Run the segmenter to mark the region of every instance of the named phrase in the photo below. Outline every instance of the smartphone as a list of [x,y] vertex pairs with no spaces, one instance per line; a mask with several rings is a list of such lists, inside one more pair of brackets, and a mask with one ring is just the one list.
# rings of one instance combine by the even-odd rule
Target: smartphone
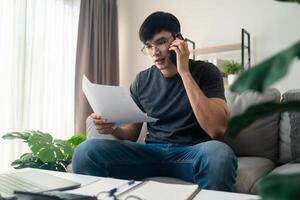
[[[177,63],[176,52],[173,50],[169,50],[168,55],[171,62],[177,67]],[[182,37],[181,33],[179,33],[175,35],[175,38],[182,40],[184,40],[183,35]]]

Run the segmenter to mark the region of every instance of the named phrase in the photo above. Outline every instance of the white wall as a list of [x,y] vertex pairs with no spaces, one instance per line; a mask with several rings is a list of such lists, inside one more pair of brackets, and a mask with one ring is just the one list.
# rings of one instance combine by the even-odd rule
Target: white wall
[[[138,31],[141,24],[146,17],[153,12],[161,10],[170,12],[177,16],[182,26],[182,32],[184,36],[195,41],[197,48],[215,45],[240,42],[240,31],[242,27],[250,32],[252,38],[253,54],[252,62],[257,63],[279,51],[289,46],[300,39],[300,5],[293,3],[283,3],[272,0],[170,0],[118,0],[119,18],[120,54],[120,84],[128,87],[139,71],[148,67],[152,64],[151,60],[143,55],[140,51],[142,44],[139,40],[138,35]],[[282,92],[289,89],[300,88],[300,80],[297,76],[300,72],[300,62],[298,61],[293,64],[288,76],[274,85]],[[240,52],[236,52],[231,55],[236,57]]]

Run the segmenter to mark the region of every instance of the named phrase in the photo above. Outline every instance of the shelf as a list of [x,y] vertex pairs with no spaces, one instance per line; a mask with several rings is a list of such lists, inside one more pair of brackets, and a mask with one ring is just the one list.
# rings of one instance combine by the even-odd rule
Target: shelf
[[234,43],[232,44],[222,45],[207,47],[203,48],[199,48],[190,50],[190,53],[194,55],[196,55],[216,53],[230,51],[241,50],[241,43]]
[[[241,51],[241,65],[244,71],[251,67],[251,57],[250,38],[250,33],[243,28],[242,27],[241,34],[241,43],[234,43],[222,45],[206,47],[204,48],[199,48],[195,49],[195,44],[192,40],[191,42],[193,43],[193,49],[190,49],[190,54],[193,55],[193,59],[195,60],[195,56],[198,55],[212,54],[225,52],[232,51]],[[247,61],[245,64],[245,49],[247,52]],[[246,38],[246,43],[245,41]]]

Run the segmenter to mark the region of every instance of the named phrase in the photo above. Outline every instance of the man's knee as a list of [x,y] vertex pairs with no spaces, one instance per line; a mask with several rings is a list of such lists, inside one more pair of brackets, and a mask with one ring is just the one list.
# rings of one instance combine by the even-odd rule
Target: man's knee
[[235,155],[233,151],[228,145],[224,143],[219,141],[214,140],[212,141],[206,142],[206,145],[205,150],[206,150],[208,154],[214,154],[219,157],[234,157],[235,159]]
[[214,168],[213,170],[217,170],[217,168],[222,169],[222,171],[231,170],[235,170],[237,166],[237,162],[236,157],[233,151],[229,146],[222,142],[218,141],[210,141],[205,143],[203,148],[202,149],[202,159],[207,162],[208,162],[210,166]]
[[217,141],[211,141],[203,143],[199,146],[200,156],[197,162],[196,176],[197,182],[199,186],[206,189],[210,189],[226,191],[232,191],[235,181],[237,165],[237,160],[235,155],[232,149],[227,145],[221,142]]
[[95,139],[90,139],[92,140],[87,140],[82,143],[78,145],[74,152],[72,160],[72,167],[74,172],[77,173],[82,173],[86,174],[88,169],[94,167],[96,159],[97,161],[101,160],[101,157],[105,157],[105,152],[109,151],[110,146],[112,145],[109,145],[110,141],[109,140]]

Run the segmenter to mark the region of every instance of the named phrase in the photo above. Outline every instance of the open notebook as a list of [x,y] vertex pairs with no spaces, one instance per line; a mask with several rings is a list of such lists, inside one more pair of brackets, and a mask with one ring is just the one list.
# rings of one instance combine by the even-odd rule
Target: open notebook
[[57,190],[64,190],[79,187],[80,185],[79,183],[68,180],[58,177],[37,170],[31,169],[26,170],[0,174],[0,191],[1,197],[6,198],[12,198],[14,191],[18,191],[39,192]]
[[164,200],[168,199],[177,200],[188,200],[192,199],[198,194],[200,190],[197,185],[168,183],[155,181],[147,180],[118,195],[118,198],[121,200],[128,198],[129,198],[130,195],[132,198],[141,199],[147,199]]

